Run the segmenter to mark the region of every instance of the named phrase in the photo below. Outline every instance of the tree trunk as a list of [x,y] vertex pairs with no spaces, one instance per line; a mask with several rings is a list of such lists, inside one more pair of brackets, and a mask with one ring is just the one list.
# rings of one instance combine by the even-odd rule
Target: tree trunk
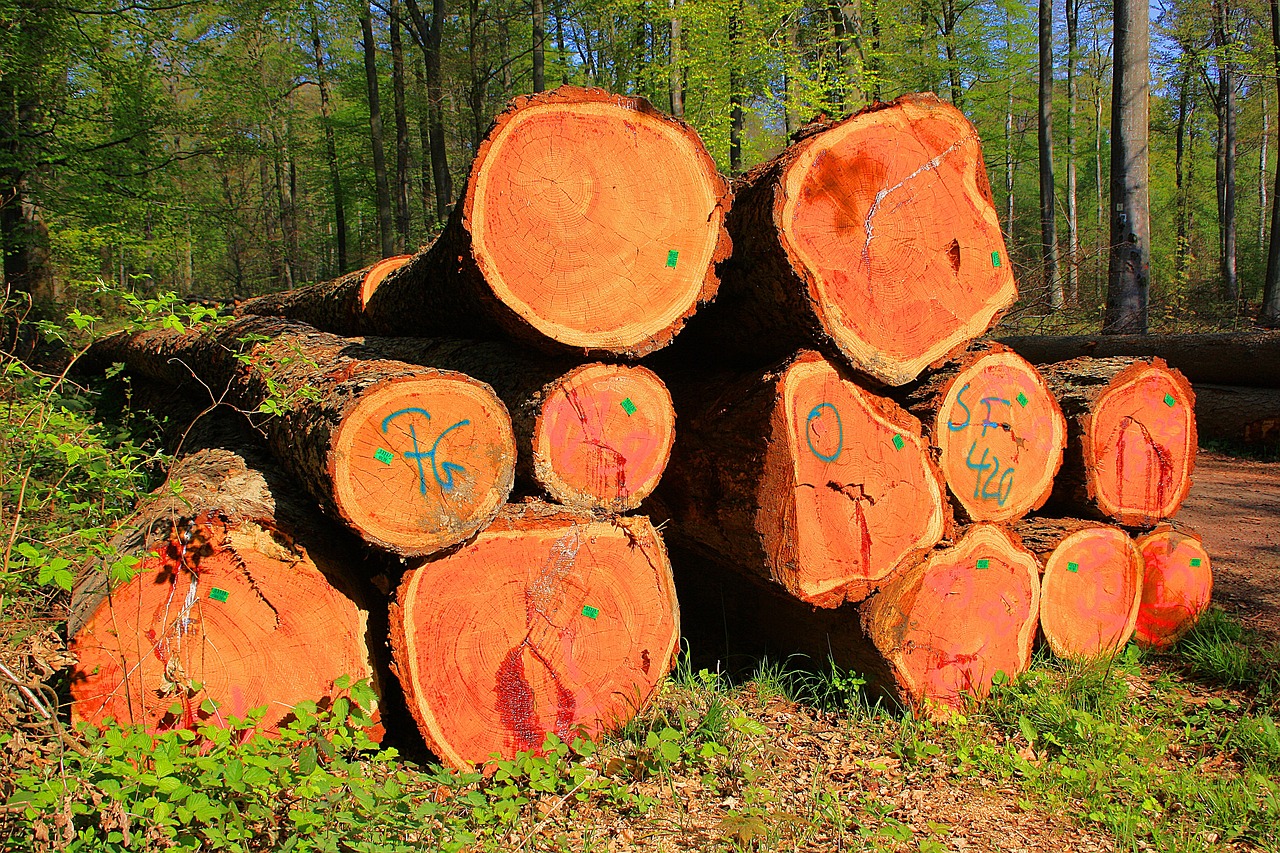
[[1001,345],[983,344],[971,349],[954,362],[933,371],[904,397],[904,405],[921,421],[932,444],[940,450],[940,465],[960,518],[972,521],[1010,522],[1043,505],[1052,492],[1054,478],[1062,464],[1068,429],[1060,407],[1037,370],[1019,356]]
[[1146,333],[1150,272],[1150,217],[1148,193],[1149,159],[1148,137],[1149,43],[1148,5],[1142,0],[1115,0],[1114,71],[1112,109],[1110,249],[1107,300],[1103,329],[1106,334]]
[[658,534],[645,516],[597,520],[543,504],[509,505],[497,521],[464,548],[406,574],[391,610],[391,646],[409,706],[428,745],[447,766],[465,771],[495,755],[507,760],[524,751],[540,752],[548,734],[567,742],[578,736],[595,737],[624,725],[647,705],[673,665],[679,649],[679,612],[668,558]]
[[955,108],[931,95],[912,95],[869,108],[842,122],[810,125],[797,142],[741,179],[728,223],[735,250],[723,273],[721,296],[691,324],[687,338],[709,356],[754,366],[813,345],[880,383],[899,385],[911,381],[927,366],[987,329],[1016,297],[1012,272],[991,194],[976,130]]
[[[134,518],[135,532],[116,541],[118,553],[142,558],[135,577],[125,583],[109,584],[105,569],[76,591],[69,621],[70,649],[78,659],[70,681],[72,721],[101,725],[106,718],[156,731],[227,725],[229,716],[245,717],[251,709],[266,706],[258,730],[271,734],[290,717],[295,703],[338,697],[338,678],[375,678],[369,653],[367,591],[355,578],[362,559],[356,542],[321,519],[311,502],[300,499],[269,459],[255,448],[243,428],[210,427],[205,420],[189,438],[199,446],[174,465],[167,483],[142,502]],[[168,483],[182,483],[180,496],[169,489]]]
[[1257,388],[1197,383],[1193,385],[1197,400],[1196,417],[1197,433],[1201,440],[1210,439],[1250,443],[1268,443],[1280,440],[1280,388]]
[[1135,638],[1140,645],[1150,648],[1164,648],[1170,646],[1192,629],[1210,603],[1212,591],[1212,572],[1209,557],[1198,534],[1185,528],[1176,531],[1172,526],[1162,526],[1137,539],[1136,544],[1141,553],[1145,567],[1140,606],[1136,623]]
[[343,276],[348,270],[347,245],[347,232],[344,205],[344,198],[338,161],[330,100],[330,96],[318,23],[314,5],[311,9],[311,39],[316,68],[326,149],[326,156],[333,198],[338,274]]
[[742,105],[741,44],[740,34],[742,7],[740,0],[736,0],[728,22],[730,55],[729,59],[728,80],[730,99],[730,170],[732,175],[736,176],[742,173],[742,135],[744,127],[745,116]]
[[1068,423],[1068,445],[1063,469],[1056,482],[1050,505],[1070,515],[1099,514],[1131,527],[1148,527],[1177,513],[1188,492],[1198,443],[1194,413],[1195,395],[1185,377],[1158,358],[1149,362],[1120,357],[1105,359],[1078,359],[1041,367],[1041,373],[1060,402]]
[[86,367],[121,362],[142,375],[177,385],[194,377],[211,397],[246,412],[264,433],[277,460],[338,518],[372,544],[402,556],[424,556],[467,539],[491,520],[509,495],[514,479],[515,446],[507,411],[488,386],[456,372],[434,370],[388,360],[366,360],[351,356],[351,341],[276,318],[247,317],[213,328],[179,332],[164,330],[116,335],[96,343],[87,356]]
[[677,118],[684,118],[684,108],[682,62],[683,53],[680,10],[681,0],[668,0],[670,15],[670,53],[668,74],[671,114]]
[[1257,235],[1259,254],[1265,258],[1266,222],[1266,214],[1268,197],[1267,188],[1267,172],[1270,131],[1270,114],[1266,87],[1260,85],[1262,127],[1260,137],[1258,167],[1258,226]]
[[395,235],[384,150],[383,129],[380,111],[379,83],[376,60],[376,46],[373,35],[371,18],[367,11],[360,17],[363,35],[363,52],[367,95],[369,104],[371,137],[382,257],[395,256]]
[[448,219],[452,201],[452,179],[448,170],[443,108],[442,31],[445,15],[445,0],[432,0],[432,17],[428,23],[416,0],[404,0],[414,25],[413,32],[423,53],[426,76],[431,163],[436,205],[435,218],[437,222],[444,222]]
[[1024,521],[1015,528],[1025,546],[1037,554],[1044,564],[1040,602],[1040,626],[1049,648],[1061,659],[1090,660],[1116,655],[1133,635],[1143,590],[1143,558],[1135,543],[1120,528],[1077,520],[1037,518]]
[[269,294],[244,301],[237,306],[238,314],[286,318],[306,323],[320,330],[339,333],[349,333],[361,324],[365,305],[386,277],[411,259],[409,254],[384,259],[369,267],[347,274],[336,279],[289,291]]
[[[436,218],[433,202],[434,196],[432,186],[430,133],[427,108],[416,109],[420,151],[419,168],[424,230],[426,236],[433,235]],[[422,65],[414,61],[413,65],[416,89],[421,104],[425,107],[427,100],[425,80]]]
[[1175,159],[1175,201],[1177,221],[1175,243],[1175,283],[1184,289],[1189,283],[1190,241],[1190,180],[1189,159],[1186,155],[1187,126],[1191,118],[1188,102],[1191,83],[1191,66],[1189,62],[1184,64],[1180,88],[1176,128]]
[[1235,305],[1239,297],[1237,261],[1236,185],[1235,176],[1237,147],[1234,69],[1230,54],[1234,42],[1227,0],[1215,0],[1213,5],[1214,23],[1214,44],[1218,51],[1218,95],[1216,101],[1218,112],[1218,195],[1220,267],[1222,294]]
[[[1013,242],[1014,238],[1015,195],[1014,182],[1013,116],[1014,104],[1014,75],[1011,68],[1006,68],[1007,82],[1004,136],[1006,206],[1005,227],[1006,241]],[[1012,26],[1007,26],[1006,37],[1011,38]]]
[[533,92],[538,93],[546,90],[545,73],[545,52],[544,48],[545,30],[545,21],[544,0],[532,0],[532,60]]
[[1068,105],[1067,128],[1067,213],[1068,243],[1067,247],[1065,301],[1070,304],[1077,304],[1079,300],[1079,230],[1076,151],[1077,125],[1077,68],[1078,24],[1080,0],[1066,0],[1066,17],[1068,38],[1067,49],[1067,89]]
[[680,437],[657,497],[671,518],[670,536],[711,559],[781,585],[790,595],[813,606],[830,607],[863,599],[912,556],[930,548],[947,533],[952,519],[943,499],[943,479],[929,454],[918,423],[890,400],[871,394],[845,378],[815,352],[803,352],[772,370],[733,382],[706,379],[685,383],[674,380],[673,391],[682,419]]
[[1096,336],[1017,336],[998,339],[1035,364],[1040,365],[1084,357],[1108,358],[1117,356],[1160,357],[1195,383],[1272,388],[1280,388],[1280,333],[1264,331],[1208,334]]
[[398,252],[407,251],[410,245],[410,148],[406,110],[404,57],[401,36],[401,14],[398,0],[392,0],[390,8],[390,40],[393,63],[393,104],[396,133],[396,169],[395,202],[396,247]]
[[[1268,328],[1280,328],[1280,164],[1275,173],[1275,186],[1272,196],[1272,209],[1266,273],[1262,303],[1258,317],[1259,324]],[[1277,102],[1280,106],[1280,0],[1271,0],[1271,23],[1273,46],[1273,60],[1276,70]],[[1277,133],[1280,134],[1280,121],[1277,121]],[[1276,149],[1280,152],[1280,142]]]
[[1038,149],[1042,259],[1044,279],[1050,310],[1057,311],[1063,306],[1064,298],[1059,271],[1059,258],[1057,242],[1053,139],[1052,132],[1053,66],[1052,0],[1039,0],[1039,26]]

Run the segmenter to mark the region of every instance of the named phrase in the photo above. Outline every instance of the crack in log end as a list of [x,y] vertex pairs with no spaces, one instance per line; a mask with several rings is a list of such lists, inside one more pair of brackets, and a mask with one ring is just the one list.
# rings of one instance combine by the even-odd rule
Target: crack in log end
[[[874,237],[874,226],[872,221],[879,211],[882,204],[888,196],[899,190],[919,176],[929,171],[935,171],[948,156],[969,143],[980,144],[976,134],[969,134],[958,139],[943,151],[919,167],[913,172],[892,186],[884,188],[877,192],[875,198],[864,219],[865,239],[862,255],[864,263],[870,264],[870,244]],[[923,145],[924,140],[916,139]]]
[[641,668],[645,675],[649,674],[651,666],[650,654],[648,649],[643,649],[641,653]]
[[947,249],[947,253],[949,257],[951,265],[955,274],[959,276],[961,260],[960,246],[958,240],[953,238]]
[[873,506],[877,503],[877,499],[866,492],[865,486],[861,483],[855,484],[841,484],[835,481],[827,481],[826,487],[843,495],[853,501],[866,501],[869,505]]

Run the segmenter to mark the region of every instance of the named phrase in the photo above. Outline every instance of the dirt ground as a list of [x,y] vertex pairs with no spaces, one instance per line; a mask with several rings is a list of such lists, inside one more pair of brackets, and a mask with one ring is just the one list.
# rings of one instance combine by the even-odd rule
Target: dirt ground
[[1174,524],[1200,533],[1209,556],[1214,575],[1213,600],[1276,642],[1280,644],[1280,463],[1252,461],[1201,451],[1197,458],[1191,491]]

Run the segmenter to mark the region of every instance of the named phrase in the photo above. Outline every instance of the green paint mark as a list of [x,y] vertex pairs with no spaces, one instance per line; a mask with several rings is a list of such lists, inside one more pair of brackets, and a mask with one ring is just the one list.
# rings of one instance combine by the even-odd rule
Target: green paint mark
[[976,569],[988,569],[990,566],[990,562],[988,558],[985,558],[977,560],[976,565]]
[[1024,408],[1028,405],[1029,401],[1023,392],[1019,392],[1015,398],[1019,405]]
[[383,448],[378,448],[373,455],[375,459],[385,464],[390,465],[395,457],[393,453]]
[[1192,558],[1189,564],[1193,567],[1199,567],[1203,564],[1201,558]]
[[638,409],[629,397],[623,400],[620,405],[629,416],[633,415]]
[[1076,562],[1068,562],[1067,567],[1068,571],[1075,573],[1079,572],[1079,564]]
[[216,601],[225,603],[229,597],[229,592],[225,590],[216,587],[210,590],[209,598]]
[[598,608],[590,605],[585,605],[582,610],[582,614],[587,617],[594,620],[598,617],[600,612]]
[[997,268],[1001,266],[1001,260],[1000,255],[998,251],[994,251],[991,256],[992,258],[993,267]]
[[1172,407],[1175,405],[1176,401],[1174,397],[1167,393],[1164,397],[1164,401],[1167,407]]
[[895,434],[892,440],[893,444],[897,450],[902,450],[905,445],[905,441],[901,434]]
[[666,266],[670,268],[676,268],[679,254],[678,250],[669,250],[666,263]]

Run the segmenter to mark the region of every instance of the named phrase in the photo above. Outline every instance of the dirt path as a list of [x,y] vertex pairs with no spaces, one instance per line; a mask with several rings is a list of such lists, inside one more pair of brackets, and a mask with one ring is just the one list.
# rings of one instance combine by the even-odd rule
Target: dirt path
[[1214,576],[1213,600],[1280,644],[1280,463],[1266,463],[1240,459],[1202,451],[1197,457],[1191,492],[1175,522],[1201,534],[1211,560]]

